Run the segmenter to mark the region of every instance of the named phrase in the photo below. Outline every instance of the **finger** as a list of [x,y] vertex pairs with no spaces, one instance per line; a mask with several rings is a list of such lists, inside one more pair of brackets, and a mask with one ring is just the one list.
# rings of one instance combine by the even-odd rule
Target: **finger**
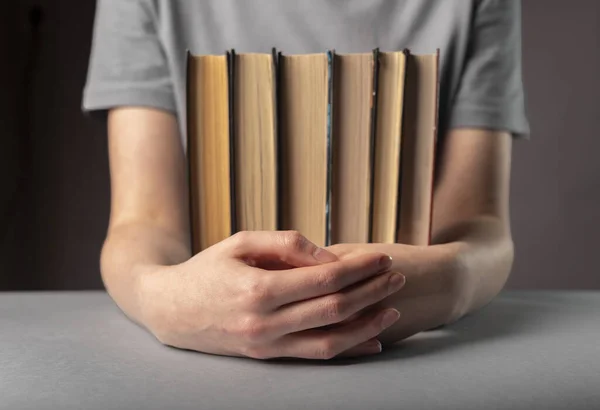
[[243,231],[235,234],[228,241],[232,247],[233,256],[246,259],[250,258],[257,261],[257,265],[262,261],[279,261],[291,266],[296,267],[312,266],[329,262],[337,261],[339,259],[334,254],[318,246],[296,231]]
[[343,352],[335,357],[354,357],[372,355],[377,354],[382,352],[382,346],[378,339],[371,339],[367,341]]
[[272,314],[271,319],[272,326],[278,330],[282,335],[334,324],[343,325],[338,323],[349,318],[364,309],[382,300],[401,289],[404,285],[406,280],[404,276],[396,272],[388,272],[358,283],[333,294],[298,302],[282,307]]
[[394,309],[385,309],[374,313],[370,313],[338,329],[326,331],[313,329],[285,336],[278,341],[273,348],[279,357],[293,357],[309,359],[318,359],[325,360],[330,359],[356,346],[376,337],[385,329],[391,326],[398,320],[400,313]]
[[329,329],[336,328],[350,322],[350,321],[354,320],[360,316],[364,313],[364,310],[354,314],[339,322],[330,324],[328,325],[317,327],[320,329],[326,330]]
[[351,258],[317,266],[307,267],[269,273],[270,277],[268,279],[272,286],[277,289],[277,296],[274,301],[280,306],[337,292],[349,286],[387,271],[391,265],[391,258],[383,253],[370,253]]

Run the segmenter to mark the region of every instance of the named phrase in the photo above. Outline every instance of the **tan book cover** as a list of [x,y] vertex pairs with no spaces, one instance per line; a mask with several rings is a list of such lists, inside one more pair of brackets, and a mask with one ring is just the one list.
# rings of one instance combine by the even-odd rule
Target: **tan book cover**
[[404,106],[400,193],[398,242],[415,245],[429,245],[431,238],[431,228],[433,197],[433,185],[437,128],[438,92],[438,73],[439,52],[432,54],[414,55],[410,53],[407,57]]
[[281,229],[296,229],[310,240],[320,246],[325,246],[327,231],[326,209],[327,205],[328,152],[327,148],[328,110],[328,65],[327,54],[281,55],[279,59],[280,71],[280,134],[279,138],[281,171],[280,194]]
[[188,53],[187,66],[187,145],[192,251],[196,253],[230,236],[232,231],[231,210],[231,198],[229,106],[228,65],[226,56],[195,56]]
[[249,53],[247,54],[235,54],[234,75],[234,153],[236,229],[241,230],[277,230],[277,158],[275,88],[275,74],[272,54]]
[[374,188],[372,210],[373,216],[371,241],[375,243],[395,243],[398,226],[397,220],[398,213],[400,166],[402,135],[402,123],[405,79],[406,69],[406,52],[379,52],[377,123],[375,141],[374,179],[373,180]]
[[357,53],[355,54],[334,54],[333,95],[332,111],[333,119],[332,137],[331,238],[331,243],[365,243],[369,241],[371,202],[372,163],[371,118],[373,102],[373,84],[374,68],[373,53]]

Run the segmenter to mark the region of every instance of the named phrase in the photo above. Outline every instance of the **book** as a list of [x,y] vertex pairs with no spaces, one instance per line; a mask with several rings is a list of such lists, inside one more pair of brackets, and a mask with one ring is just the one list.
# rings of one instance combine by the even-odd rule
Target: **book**
[[373,144],[371,132],[372,128],[373,86],[375,61],[373,53],[340,54],[335,53],[334,58],[333,91],[332,114],[333,118],[332,141],[331,243],[365,243],[369,241],[370,229],[372,174],[372,154]]
[[271,53],[240,53],[230,50],[221,55],[188,55],[187,102],[188,173],[189,177],[192,250],[196,253],[240,230],[297,230],[320,247],[337,243],[394,242],[416,245],[428,245],[431,240],[431,228],[437,123],[439,52],[428,54],[412,54],[409,50],[393,51],[372,50],[368,52],[345,54],[331,50],[321,53],[288,55],[273,49]]
[[252,53],[246,54],[237,54],[232,49],[231,54],[234,58],[233,79],[234,166],[236,225],[235,230],[277,230],[277,154],[276,91],[275,66],[272,55]]
[[373,168],[373,184],[372,223],[371,242],[378,243],[393,243],[397,241],[398,225],[399,199],[398,190],[400,179],[400,175],[402,136],[402,125],[405,81],[406,73],[406,50],[397,52],[379,52],[379,68],[378,73],[379,79],[377,101],[377,123],[375,139],[375,156]]
[[309,240],[320,246],[326,246],[328,226],[327,220],[328,190],[328,115],[329,63],[326,53],[321,54],[289,55],[281,54],[279,58],[280,82],[280,140],[280,170],[281,184],[280,201],[281,222],[280,229],[287,230],[291,229],[300,231]]
[[402,157],[400,171],[398,231],[397,242],[414,245],[428,245],[431,240],[431,230],[433,199],[433,184],[437,130],[438,82],[438,71],[439,51],[434,54],[413,55],[409,53],[407,58],[404,100]]
[[213,55],[194,56],[188,53],[187,65],[187,150],[189,191],[190,195],[190,215],[192,251],[196,253],[223,240],[232,234],[232,178],[230,167],[230,125],[228,60],[226,55],[219,56]]

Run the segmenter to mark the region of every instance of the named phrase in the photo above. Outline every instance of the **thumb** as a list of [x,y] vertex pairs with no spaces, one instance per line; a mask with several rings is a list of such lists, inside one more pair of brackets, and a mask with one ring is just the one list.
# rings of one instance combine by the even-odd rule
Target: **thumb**
[[333,262],[338,260],[337,256],[325,249],[318,246],[296,231],[243,231],[237,233],[230,238],[234,256],[240,258],[247,258],[257,260],[278,260],[282,262],[295,267],[310,266],[329,262]]

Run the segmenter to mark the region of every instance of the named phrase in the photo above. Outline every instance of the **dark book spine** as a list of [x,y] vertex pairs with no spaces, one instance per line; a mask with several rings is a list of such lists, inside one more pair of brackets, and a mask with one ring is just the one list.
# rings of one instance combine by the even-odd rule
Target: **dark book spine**
[[439,98],[440,78],[439,74],[440,52],[439,47],[436,51],[436,73],[435,71],[436,78],[435,101],[435,120],[433,132],[433,161],[432,159],[433,166],[431,174],[431,192],[429,216],[430,216],[429,220],[428,245],[430,245],[432,241],[433,203],[434,205],[434,186],[436,175],[436,163],[438,160],[438,150],[439,108]]
[[281,222],[281,183],[282,179],[279,174],[281,170],[282,163],[281,144],[280,140],[281,130],[281,110],[280,103],[281,99],[280,92],[281,88],[280,83],[280,54],[274,46],[272,49],[272,68],[274,79],[274,94],[273,96],[275,109],[274,116],[275,152],[276,162],[275,166],[276,168],[275,172],[276,206],[275,210],[276,214],[276,229],[280,230],[282,225]]
[[404,146],[405,135],[402,131],[405,127],[405,114],[406,110],[405,106],[406,100],[405,98],[409,68],[410,51],[406,48],[402,51],[405,57],[405,66],[403,82],[403,88],[401,122],[401,142],[398,170],[398,192],[396,216],[396,225],[394,242],[398,242],[398,234],[401,227],[401,221],[400,219],[401,213],[402,179],[402,169],[403,165],[402,158],[404,154],[403,144]]
[[374,216],[373,211],[374,193],[375,157],[376,149],[377,117],[379,77],[379,48],[375,48],[372,53],[372,86],[371,105],[370,128],[370,141],[369,145],[370,153],[370,183],[369,210],[368,241],[369,243],[373,242],[373,220]]
[[190,244],[192,251],[192,255],[196,254],[198,245],[195,232],[197,224],[194,218],[195,213],[193,209],[195,205],[193,200],[194,196],[192,185],[193,181],[192,170],[192,166],[191,149],[193,144],[198,142],[196,141],[192,141],[192,115],[196,115],[191,112],[191,96],[192,92],[190,84],[191,72],[191,66],[193,57],[188,49],[186,52],[186,160],[187,182],[189,199],[188,200],[188,209],[191,223],[189,232],[190,238]]
[[283,213],[281,204],[283,200],[282,195],[284,191],[282,187],[283,182],[282,173],[286,164],[284,160],[284,146],[283,123],[284,114],[283,110],[284,104],[284,89],[282,85],[285,65],[285,59],[281,51],[277,51],[277,56],[276,60],[277,66],[277,75],[276,79],[277,89],[277,117],[278,124],[277,147],[277,170],[279,174],[277,178],[277,205],[278,209],[277,218],[277,229],[283,229]]
[[235,180],[235,174],[236,170],[235,163],[235,91],[235,79],[236,75],[235,66],[236,54],[234,49],[227,52],[228,76],[228,80],[229,130],[229,151],[230,181],[230,215],[231,233],[232,235],[237,232],[237,214]]
[[334,110],[333,103],[333,97],[334,89],[333,85],[334,81],[334,72],[335,50],[327,50],[328,70],[328,80],[327,103],[327,128],[326,132],[327,146],[327,162],[326,167],[327,171],[326,180],[326,198],[325,221],[326,228],[325,239],[326,246],[331,246],[331,213],[332,191],[333,154],[332,147],[332,131]]

